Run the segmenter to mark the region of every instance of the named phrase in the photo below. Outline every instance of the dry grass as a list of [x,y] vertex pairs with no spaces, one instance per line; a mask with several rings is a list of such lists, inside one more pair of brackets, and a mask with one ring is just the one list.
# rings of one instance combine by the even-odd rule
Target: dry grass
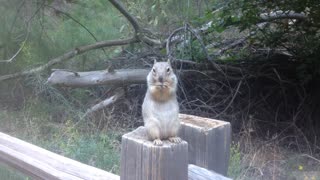
[[[294,145],[295,141],[288,142],[287,138],[279,136],[278,137],[274,136],[269,138],[257,137],[254,132],[257,128],[253,120],[249,120],[247,124],[243,125],[241,132],[233,138],[236,140],[239,147],[238,152],[241,156],[239,165],[241,167],[237,174],[232,174],[234,179],[245,180],[249,179],[268,180],[307,179],[320,179],[320,160],[318,159],[319,155],[309,151],[309,149],[298,144]],[[289,144],[292,146],[300,146],[300,151],[290,148],[290,146],[286,146],[283,144]],[[237,154],[233,153],[230,155],[234,156]],[[230,166],[230,168],[238,168],[236,167]],[[231,165],[236,163],[231,162]],[[281,141],[286,141],[285,143]]]

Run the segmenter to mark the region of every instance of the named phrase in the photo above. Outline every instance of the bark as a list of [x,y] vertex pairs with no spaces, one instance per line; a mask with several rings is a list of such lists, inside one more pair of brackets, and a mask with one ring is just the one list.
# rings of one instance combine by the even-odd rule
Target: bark
[[120,70],[116,70],[113,72],[108,72],[107,70],[103,71],[78,72],[73,72],[61,70],[54,71],[46,82],[52,85],[62,86],[75,87],[88,87],[100,85],[105,85],[110,84],[114,85],[131,84],[138,84],[146,82],[146,77],[150,70],[142,69],[122,69]]
[[284,11],[286,12],[279,10],[281,11],[278,11],[270,13],[264,13],[260,15],[261,20],[259,21],[262,22],[268,22],[273,21],[279,19],[292,19],[307,20],[307,16],[303,13],[296,13],[293,11]]
[[[107,70],[98,71],[80,72],[64,69],[55,69],[54,71],[48,79],[46,83],[56,86],[60,86],[76,88],[83,87],[91,87],[101,85],[116,85],[118,86],[130,84],[142,84],[146,83],[146,78],[150,70],[151,69],[121,69],[110,72]],[[243,78],[241,74],[243,73],[241,68],[222,64],[217,65],[221,71],[218,71],[214,65],[210,64],[195,63],[191,61],[183,60],[174,60],[184,64],[189,64],[193,66],[192,69],[182,69],[176,71],[176,75],[179,77],[186,77],[194,75],[199,75],[210,76],[223,79],[227,77],[231,81],[238,81]],[[193,70],[195,69],[201,69],[199,70]],[[221,73],[222,70],[225,73]],[[228,75],[224,74],[227,73]]]

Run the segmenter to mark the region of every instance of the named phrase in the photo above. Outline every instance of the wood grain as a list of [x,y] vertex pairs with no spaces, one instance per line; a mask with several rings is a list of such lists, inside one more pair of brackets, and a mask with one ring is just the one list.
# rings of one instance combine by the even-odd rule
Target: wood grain
[[164,141],[163,146],[155,146],[152,142],[147,139],[146,129],[143,127],[139,127],[139,128],[123,136],[122,139],[121,157],[120,172],[121,180],[187,180],[188,174],[188,144],[184,141],[178,144],[174,144],[168,141]]
[[18,139],[2,133],[0,133],[0,162],[1,162],[14,168],[23,173],[36,179],[86,179],[91,180],[99,179],[120,180],[119,176],[113,174],[85,164],[76,161],[59,155],[36,146]]
[[189,115],[179,114],[179,117],[181,121],[181,127],[179,132],[179,136],[184,140],[188,142],[189,162],[190,163],[216,172],[225,175],[227,174],[230,153],[231,131],[231,127],[229,122]]

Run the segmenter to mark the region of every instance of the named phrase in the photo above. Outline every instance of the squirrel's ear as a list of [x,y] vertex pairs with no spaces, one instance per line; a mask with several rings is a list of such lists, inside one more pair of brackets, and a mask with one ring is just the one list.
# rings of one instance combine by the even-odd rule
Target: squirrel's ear
[[170,58],[168,58],[167,62],[171,67],[171,62]]
[[158,62],[157,61],[155,57],[154,60],[154,64]]

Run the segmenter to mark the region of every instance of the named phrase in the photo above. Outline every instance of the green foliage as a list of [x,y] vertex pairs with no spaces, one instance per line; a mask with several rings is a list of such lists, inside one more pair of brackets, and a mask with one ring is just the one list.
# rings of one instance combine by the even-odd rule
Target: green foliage
[[67,134],[68,134],[67,138],[63,139],[62,140],[58,139],[58,145],[54,145],[58,150],[60,152],[64,155],[68,157],[93,166],[110,171],[114,173],[119,173],[119,163],[120,157],[119,153],[116,149],[114,143],[118,142],[114,139],[117,137],[113,134],[100,134],[84,135],[79,132],[74,126],[74,125],[71,121],[67,121],[66,125],[67,127]]
[[[119,162],[120,158],[118,134],[114,132],[89,132],[83,131],[83,126],[81,126],[71,118],[65,121],[65,123],[55,123],[56,119],[52,119],[60,116],[57,115],[65,110],[60,108],[58,112],[56,105],[53,106],[47,102],[40,99],[30,99],[25,104],[23,110],[14,112],[10,111],[0,111],[0,120],[1,126],[0,131],[13,133],[17,137],[49,150],[84,163],[115,173],[119,173]],[[2,172],[0,167],[0,176],[7,173]]]
[[232,144],[232,145],[230,149],[230,157],[229,161],[228,176],[229,177],[236,179],[238,177],[240,177],[241,172],[242,174],[243,167],[242,169],[241,155],[240,148],[239,144]]
[[[297,68],[297,74],[304,83],[312,79],[312,77],[319,75],[320,69],[319,55],[320,47],[320,2],[317,0],[297,0],[267,1],[261,0],[257,1],[253,0],[243,0],[237,1],[229,0],[227,1],[217,1],[214,5],[215,11],[208,12],[204,19],[207,20],[213,20],[212,31],[223,32],[232,27],[236,27],[241,31],[246,31],[247,33],[251,32],[250,43],[257,48],[263,48],[267,47],[273,49],[284,49],[290,53],[294,59],[304,62],[304,64]],[[281,18],[270,21],[266,21],[261,18],[261,15],[266,15],[270,13],[276,13],[281,14],[282,11],[284,16],[292,13],[300,13],[306,15],[306,20],[294,20],[285,18]],[[262,22],[269,22],[263,26]]]
[[[125,28],[120,31],[121,26],[129,24],[123,16],[107,1],[99,0],[94,2],[86,0],[78,1],[60,11],[48,0],[42,8],[42,1],[39,5],[37,0],[31,1],[1,1],[0,11],[7,15],[0,17],[1,26],[0,33],[0,59],[10,59],[22,45],[27,34],[28,38],[21,52],[15,59],[15,63],[4,64],[0,68],[0,74],[7,74],[31,68],[45,63],[54,57],[59,56],[75,47],[93,43],[97,41],[116,39],[128,36],[131,31],[130,28]],[[64,65],[65,68],[75,69],[80,68],[88,70],[95,68],[97,63],[106,58],[115,54],[112,47],[104,53],[102,50],[91,51],[85,55],[75,57],[73,60]]]
[[[189,22],[202,16],[204,11],[210,8],[208,5],[213,1],[211,0],[206,3],[199,2],[190,0],[183,1],[165,0],[140,0],[132,1],[128,0],[124,2],[127,5],[127,9],[142,23],[144,27],[149,27],[147,28],[155,29],[156,32],[160,30],[165,31],[171,26],[175,27],[183,25],[184,22]],[[141,11],[142,8],[145,11]]]
[[18,171],[12,169],[12,168],[1,165],[0,166],[0,178],[4,180],[28,180],[32,179],[22,174]]

